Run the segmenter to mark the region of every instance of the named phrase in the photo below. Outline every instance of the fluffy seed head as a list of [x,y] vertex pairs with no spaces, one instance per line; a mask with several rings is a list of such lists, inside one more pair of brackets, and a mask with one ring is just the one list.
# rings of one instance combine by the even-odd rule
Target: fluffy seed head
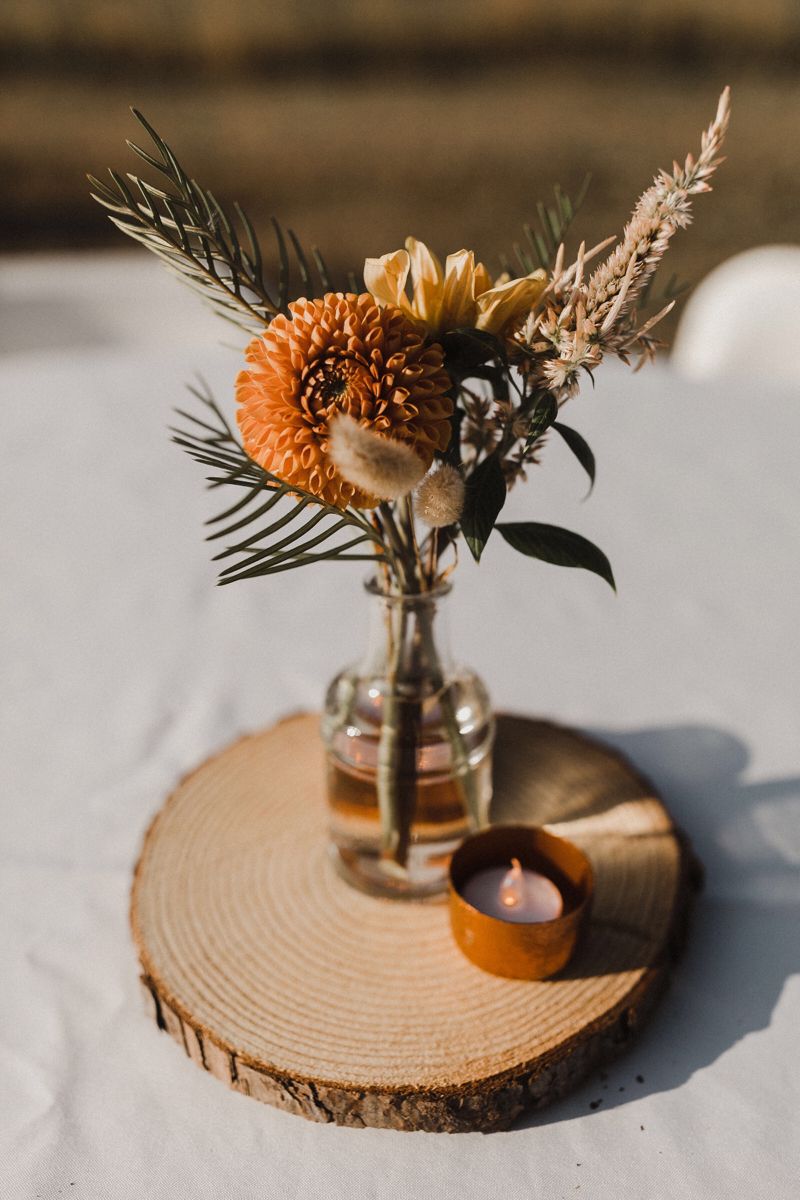
[[390,500],[399,498],[412,490],[425,472],[425,464],[414,450],[406,443],[380,435],[347,414],[339,413],[329,422],[329,456],[341,477],[363,494],[379,500]]
[[458,520],[463,509],[465,490],[464,480],[458,470],[448,465],[443,465],[426,476],[419,486],[416,495],[418,513],[429,526],[436,528],[452,525]]

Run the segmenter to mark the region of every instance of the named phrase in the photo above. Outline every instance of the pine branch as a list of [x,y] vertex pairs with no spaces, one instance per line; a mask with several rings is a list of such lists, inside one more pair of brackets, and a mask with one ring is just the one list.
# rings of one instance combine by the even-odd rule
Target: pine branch
[[649,315],[658,311],[684,297],[691,287],[689,282],[680,280],[677,275],[673,273],[661,289],[654,287],[659,277],[655,274],[648,279],[639,294],[636,307],[638,316]]
[[587,173],[576,197],[572,199],[557,184],[554,189],[554,206],[547,206],[540,202],[536,205],[539,226],[527,224],[523,227],[526,244],[514,243],[514,255],[523,273],[528,274],[541,267],[549,272],[555,262],[559,247],[563,242],[566,234],[585,199],[592,176]]
[[[251,333],[262,330],[277,313],[286,311],[290,301],[302,292],[308,295],[311,278],[307,259],[293,231],[284,229],[272,218],[278,264],[278,285],[268,285],[265,279],[262,250],[252,224],[238,204],[232,216],[212,194],[187,175],[170,147],[136,109],[131,110],[153,142],[153,153],[130,141],[128,145],[142,161],[165,177],[167,187],[157,187],[131,173],[125,177],[110,169],[110,184],[89,176],[93,198],[107,210],[113,224],[128,236],[138,241],[159,257],[171,271],[212,305],[219,315]],[[330,286],[324,266],[318,272],[324,290]],[[301,291],[294,290],[292,275],[297,274]],[[315,262],[322,263],[318,250],[313,251]]]
[[[196,461],[220,473],[208,478],[211,487],[230,484],[247,489],[245,494],[206,523],[218,527],[206,536],[209,541],[245,534],[214,556],[214,561],[236,558],[235,562],[221,570],[219,584],[275,573],[319,561],[386,560],[388,552],[376,528],[358,510],[343,510],[325,503],[318,497],[279,479],[249,458],[207,388],[189,388],[205,408],[202,417],[184,410],[177,410],[187,424],[187,428],[173,429],[173,440]],[[360,547],[371,548],[371,553],[360,553]]]

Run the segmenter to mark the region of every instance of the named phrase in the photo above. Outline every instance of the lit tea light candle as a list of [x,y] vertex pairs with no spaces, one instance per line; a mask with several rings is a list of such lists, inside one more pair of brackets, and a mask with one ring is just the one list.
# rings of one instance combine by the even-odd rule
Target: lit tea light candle
[[450,865],[449,913],[452,932],[458,947],[473,964],[496,975],[520,980],[540,980],[552,977],[565,967],[574,951],[589,911],[594,887],[590,861],[578,846],[539,827],[498,824],[467,837],[453,854]]
[[523,867],[518,858],[512,858],[510,870],[503,867],[491,867],[478,871],[465,882],[462,889],[463,898],[475,908],[489,916],[513,923],[538,923],[554,920],[562,915],[564,905],[561,892],[553,881],[539,872]]

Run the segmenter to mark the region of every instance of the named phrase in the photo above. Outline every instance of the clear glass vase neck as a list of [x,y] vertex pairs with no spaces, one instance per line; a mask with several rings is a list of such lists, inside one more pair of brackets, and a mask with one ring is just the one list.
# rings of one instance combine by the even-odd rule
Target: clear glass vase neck
[[364,581],[364,589],[368,596],[383,600],[390,604],[405,605],[418,605],[435,604],[450,594],[453,586],[447,581],[439,583],[432,588],[414,591],[401,589],[391,589],[385,588],[380,580],[373,576]]
[[437,687],[452,674],[453,666],[449,642],[448,599],[452,588],[448,583],[420,593],[386,592],[372,579],[364,585],[370,601],[367,649],[361,667],[372,672],[386,670],[393,675],[408,678],[430,676]]

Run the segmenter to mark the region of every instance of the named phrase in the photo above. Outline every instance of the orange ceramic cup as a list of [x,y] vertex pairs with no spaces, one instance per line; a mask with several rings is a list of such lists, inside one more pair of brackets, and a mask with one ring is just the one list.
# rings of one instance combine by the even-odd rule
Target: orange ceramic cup
[[[490,973],[511,978],[532,980],[548,978],[562,969],[571,958],[590,907],[593,889],[593,874],[588,858],[577,846],[538,827],[519,825],[496,825],[465,839],[451,858],[449,883],[449,906],[452,931],[459,948],[477,966]],[[548,876],[558,887],[563,897],[563,912],[557,919],[533,923],[514,923],[484,913],[465,900],[461,889],[471,876],[484,868],[510,866],[512,858],[517,858],[522,866]]]

